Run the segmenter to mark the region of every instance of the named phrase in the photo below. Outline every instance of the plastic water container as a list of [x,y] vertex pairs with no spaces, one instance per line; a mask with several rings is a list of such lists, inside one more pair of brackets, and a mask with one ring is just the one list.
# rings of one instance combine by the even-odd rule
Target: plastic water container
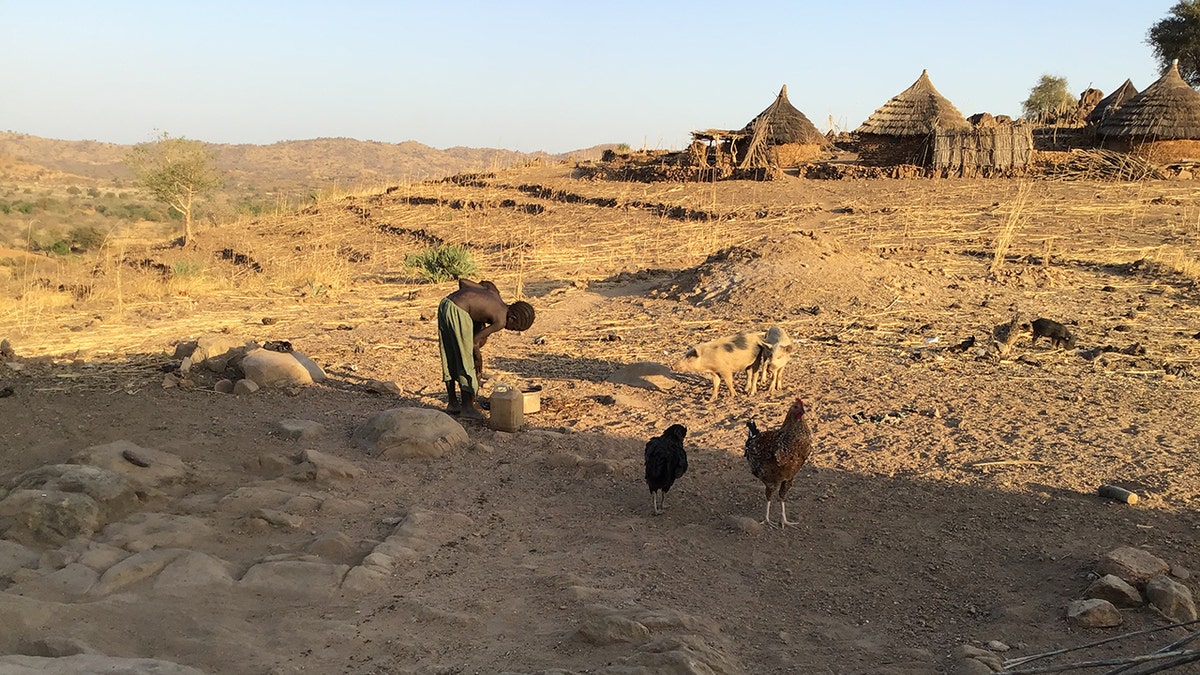
[[495,386],[490,398],[490,414],[488,424],[493,429],[509,432],[520,431],[524,423],[524,394],[517,388],[511,385],[503,383]]

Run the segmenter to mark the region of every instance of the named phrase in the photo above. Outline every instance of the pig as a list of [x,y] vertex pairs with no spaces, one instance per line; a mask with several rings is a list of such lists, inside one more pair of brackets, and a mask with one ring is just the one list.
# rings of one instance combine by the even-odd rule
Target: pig
[[764,334],[763,343],[760,347],[759,355],[755,363],[751,368],[747,382],[747,395],[754,395],[759,385],[766,385],[768,393],[781,389],[781,382],[782,372],[787,363],[794,348],[794,344],[783,328],[779,326],[773,326]]
[[1031,346],[1035,345],[1040,337],[1046,337],[1050,339],[1053,346],[1057,347],[1074,348],[1076,343],[1075,338],[1066,327],[1055,321],[1044,318],[1040,318],[1031,322],[1031,329],[1032,337]]
[[718,398],[722,378],[733,397],[737,396],[732,377],[734,372],[747,371],[752,368],[758,359],[765,336],[764,332],[746,331],[737,334],[698,344],[690,348],[681,359],[672,366],[673,371],[682,372],[709,373],[712,379],[713,387],[712,395],[707,401],[712,402]]

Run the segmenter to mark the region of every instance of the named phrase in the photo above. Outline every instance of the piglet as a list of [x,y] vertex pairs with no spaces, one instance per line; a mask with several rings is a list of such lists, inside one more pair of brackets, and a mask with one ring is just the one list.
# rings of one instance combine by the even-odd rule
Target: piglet
[[671,367],[676,372],[710,373],[713,384],[712,396],[707,401],[712,402],[718,398],[721,380],[724,381],[732,396],[737,397],[732,377],[734,372],[746,371],[752,367],[758,359],[765,335],[763,332],[746,331],[737,334],[698,344],[690,348],[681,359]]
[[1055,321],[1044,318],[1039,318],[1031,323],[1032,340],[1031,346],[1035,345],[1040,337],[1047,337],[1055,347],[1075,348],[1075,338],[1065,326]]
[[781,386],[783,369],[789,360],[794,344],[783,328],[779,326],[773,326],[765,333],[758,358],[751,368],[747,383],[747,394],[752,395],[756,393],[759,385],[766,385],[768,392],[779,390]]

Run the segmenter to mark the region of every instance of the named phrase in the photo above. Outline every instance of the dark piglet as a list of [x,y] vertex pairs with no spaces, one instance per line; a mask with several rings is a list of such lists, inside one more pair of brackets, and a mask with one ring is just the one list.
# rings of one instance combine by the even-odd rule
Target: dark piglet
[[1036,344],[1039,338],[1044,337],[1048,338],[1054,347],[1074,348],[1076,343],[1075,338],[1065,326],[1055,321],[1044,318],[1040,318],[1032,322],[1031,327],[1032,337],[1031,346]]

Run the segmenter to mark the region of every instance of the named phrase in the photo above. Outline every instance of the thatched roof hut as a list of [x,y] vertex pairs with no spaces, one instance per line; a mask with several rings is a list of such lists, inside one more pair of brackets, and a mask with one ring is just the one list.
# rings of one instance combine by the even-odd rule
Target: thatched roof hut
[[934,87],[925,69],[921,76],[908,88],[888,101],[871,115],[855,132],[859,139],[860,159],[872,164],[926,164],[928,160],[928,138],[937,129],[968,129],[971,125],[957,108]]
[[792,105],[787,96],[786,83],[781,89],[775,101],[747,124],[742,131],[750,139],[745,149],[739,168],[761,168],[770,166],[787,167],[816,159],[830,143],[803,113]]
[[1086,121],[1091,124],[1100,124],[1127,101],[1140,93],[1128,78],[1119,88],[1100,100],[1087,116]]
[[1200,158],[1200,94],[1181,78],[1176,60],[1159,80],[1128,100],[1102,122],[1097,131],[1105,147],[1131,153],[1155,162],[1168,162],[1186,159]]

